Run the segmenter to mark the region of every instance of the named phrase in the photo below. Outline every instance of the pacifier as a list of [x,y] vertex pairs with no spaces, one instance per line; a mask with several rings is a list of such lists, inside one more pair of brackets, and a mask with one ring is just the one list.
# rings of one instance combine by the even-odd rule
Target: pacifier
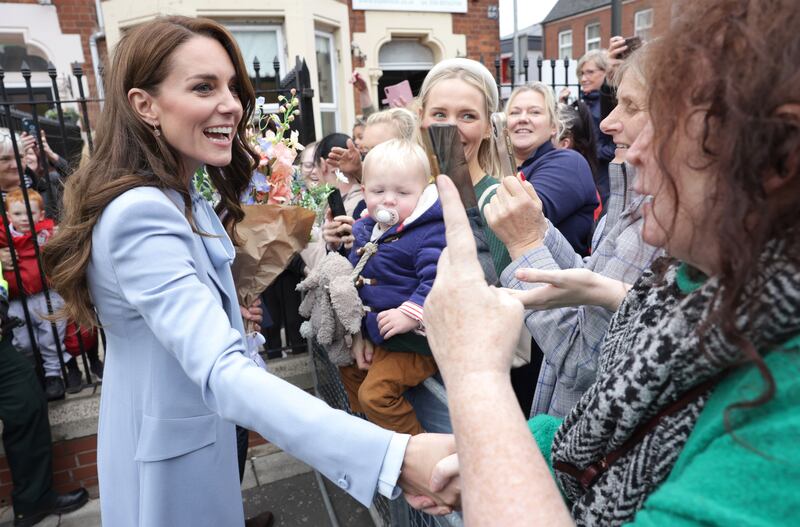
[[391,226],[396,224],[399,220],[399,215],[397,211],[393,209],[384,208],[380,207],[375,214],[375,219],[378,223]]

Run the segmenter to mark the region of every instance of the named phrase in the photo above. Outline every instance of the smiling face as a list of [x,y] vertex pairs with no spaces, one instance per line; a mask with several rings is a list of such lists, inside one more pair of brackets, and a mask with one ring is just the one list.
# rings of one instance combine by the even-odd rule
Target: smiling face
[[308,187],[313,187],[319,184],[321,176],[319,167],[313,161],[316,144],[313,144],[308,146],[301,152],[300,157],[301,173]]
[[219,167],[229,165],[232,157],[231,149],[236,130],[244,112],[237,91],[237,81],[234,66],[226,51],[218,41],[204,36],[195,36],[178,47],[170,57],[171,66],[169,74],[159,86],[146,113],[159,124],[162,138],[178,152],[184,170],[191,173],[204,164]]
[[652,123],[648,120],[637,138],[628,151],[627,160],[638,168],[633,189],[641,195],[651,196],[651,200],[642,206],[644,221],[641,239],[652,245],[665,248],[670,255],[692,264],[708,274],[713,274],[717,268],[719,257],[719,241],[713,230],[722,213],[715,208],[716,199],[715,190],[717,178],[712,165],[701,150],[703,112],[696,112],[691,117],[671,150],[670,161],[666,164],[670,175],[666,176],[655,155]]
[[490,124],[486,109],[486,101],[482,92],[470,84],[458,78],[448,78],[438,82],[430,89],[422,111],[422,127],[426,128],[434,123],[440,123],[457,125],[466,159],[471,168],[478,163],[478,153],[482,142],[489,137],[490,129]]
[[581,70],[578,74],[582,91],[586,93],[599,90],[603,83],[605,76],[605,71],[599,68],[597,64],[592,60],[588,60],[583,65]]
[[516,159],[525,160],[539,147],[552,139],[556,132],[556,125],[552,122],[546,109],[544,97],[539,92],[531,90],[519,92],[509,103],[507,118],[507,124]]
[[608,116],[600,123],[600,127],[604,134],[611,135],[617,148],[626,149],[634,142],[643,129],[648,119],[648,113],[646,107],[646,91],[639,77],[630,70],[623,78],[617,90],[617,96],[618,104]]

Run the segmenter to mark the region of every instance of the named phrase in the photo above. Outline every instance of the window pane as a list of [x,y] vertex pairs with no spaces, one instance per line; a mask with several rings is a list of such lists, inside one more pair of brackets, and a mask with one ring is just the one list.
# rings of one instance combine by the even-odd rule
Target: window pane
[[586,36],[587,40],[600,39],[600,24],[593,24],[586,27]]
[[316,35],[316,53],[320,103],[335,103],[334,97],[333,74],[333,59],[331,47],[331,40],[324,36]]
[[245,30],[236,29],[231,31],[237,42],[241,50],[250,77],[255,78],[255,71],[253,67],[253,61],[257,57],[260,63],[260,78],[269,77],[275,77],[275,73],[273,65],[274,58],[278,55],[278,30],[261,28],[263,29]]
[[322,135],[323,137],[329,134],[334,133],[339,131],[336,128],[336,119],[335,112],[320,110],[321,121]]

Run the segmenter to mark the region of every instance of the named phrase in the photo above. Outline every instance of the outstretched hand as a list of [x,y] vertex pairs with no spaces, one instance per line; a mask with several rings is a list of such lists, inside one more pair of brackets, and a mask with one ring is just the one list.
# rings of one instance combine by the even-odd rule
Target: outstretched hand
[[586,269],[542,270],[529,268],[516,270],[516,278],[524,282],[545,284],[544,286],[526,290],[506,290],[513,296],[519,300],[528,309],[541,310],[584,305],[597,305],[613,311],[617,310],[631,286],[623,282],[606,277]]
[[347,175],[350,176],[356,175],[355,179],[360,181],[360,175],[362,170],[361,155],[358,149],[352,139],[347,139],[347,148],[333,147],[330,152],[327,161],[331,167],[338,168]]

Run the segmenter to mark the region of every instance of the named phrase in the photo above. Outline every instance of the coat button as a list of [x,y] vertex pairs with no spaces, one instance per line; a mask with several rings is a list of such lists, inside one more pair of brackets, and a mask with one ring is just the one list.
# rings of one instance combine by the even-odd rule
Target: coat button
[[363,247],[356,249],[356,254],[357,256],[361,256],[363,255],[365,251],[364,247]]
[[359,276],[356,280],[355,283],[355,287],[358,288],[362,287],[363,286],[365,282],[363,277]]
[[349,487],[349,481],[347,480],[347,476],[343,476],[337,481],[338,486],[344,490],[347,490]]

